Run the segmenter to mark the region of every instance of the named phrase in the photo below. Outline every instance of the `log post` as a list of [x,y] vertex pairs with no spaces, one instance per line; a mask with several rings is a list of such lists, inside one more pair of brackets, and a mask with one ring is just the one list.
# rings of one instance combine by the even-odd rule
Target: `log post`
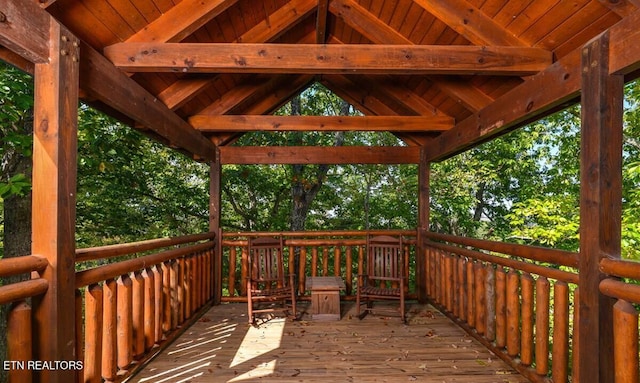
[[609,33],[605,32],[585,45],[582,51],[582,107],[580,187],[580,236],[579,281],[580,291],[579,314],[580,320],[578,332],[580,349],[577,350],[581,377],[589,377],[591,382],[610,382],[614,381],[612,312],[614,300],[601,294],[599,290],[599,283],[604,277],[599,268],[599,261],[605,257],[619,258],[621,245],[622,151],[623,75],[609,75]]
[[209,202],[209,231],[217,233],[216,242],[216,249],[214,253],[214,258],[211,264],[211,272],[213,305],[221,303],[222,291],[222,241],[220,221],[221,201],[221,177],[222,171],[220,157],[220,150],[216,146],[215,155],[215,161],[210,163],[210,182],[209,189],[210,193]]
[[[75,361],[78,357],[75,342],[75,313],[68,305],[75,300],[75,224],[78,84],[79,80],[79,40],[55,20],[50,19],[49,32],[49,61],[35,64],[34,95],[33,191],[32,196],[33,225],[32,230],[32,253],[45,257],[49,264],[41,276],[50,283],[47,292],[41,297],[34,299],[34,319],[35,359],[49,361],[58,360]],[[71,382],[75,380],[76,371],[59,369],[35,372],[37,381],[48,382]]]
[[425,258],[426,254],[424,233],[429,231],[430,211],[429,201],[430,199],[430,164],[427,160],[426,150],[423,146],[421,150],[419,166],[418,167],[418,174],[419,180],[418,185],[418,223],[417,242],[415,266],[416,268],[416,291],[419,302],[425,303],[427,299],[427,274]]

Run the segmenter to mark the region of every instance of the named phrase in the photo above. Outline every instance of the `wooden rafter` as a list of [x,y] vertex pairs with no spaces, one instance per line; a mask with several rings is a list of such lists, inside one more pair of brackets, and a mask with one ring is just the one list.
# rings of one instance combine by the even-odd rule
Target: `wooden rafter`
[[[315,0],[294,0],[287,3],[270,15],[268,20],[264,20],[237,38],[236,42],[257,43],[267,42],[271,41],[287,31],[304,19],[312,12],[315,7]],[[186,79],[177,81],[162,92],[158,96],[169,108],[174,110],[180,107],[204,90],[215,81],[215,78],[201,78],[199,79]]]
[[[399,112],[389,106],[378,92],[372,92],[361,84],[353,81],[353,76],[337,75],[320,76],[319,82],[343,99],[356,107],[358,110],[367,115],[390,116],[398,116]],[[428,132],[422,133],[392,132],[399,138],[409,145],[421,145],[427,142],[430,137],[433,133]],[[427,115],[434,115],[430,111]],[[443,115],[441,112],[436,114]]]
[[[330,10],[337,16],[341,18],[351,27],[372,41],[379,44],[389,44],[408,45],[413,44],[413,42],[385,23],[372,14],[353,0],[332,0]],[[439,78],[430,78],[428,79],[449,96],[459,102],[464,106],[472,111],[476,111],[489,104],[493,100],[491,98],[472,85],[467,83],[463,85],[459,82],[454,80],[451,82],[443,81]]]
[[[236,104],[229,103],[228,100],[220,104],[212,104],[201,112],[214,113],[216,110],[221,112],[223,108],[228,113],[242,113],[250,115],[259,115],[271,113],[285,103],[295,94],[299,92],[310,84],[313,80],[313,76],[307,75],[294,76],[282,75],[267,83],[257,87],[248,87],[243,94],[236,94],[239,98],[235,98]],[[228,145],[234,142],[241,134],[235,133],[224,132],[212,134],[211,138],[212,142],[219,146]],[[259,102],[247,105],[249,100],[255,96],[262,95]]]
[[340,75],[325,75],[320,77],[319,82],[324,85],[333,92],[346,101],[355,106],[363,113],[367,115],[398,115],[398,113],[383,102],[374,95],[364,89],[353,81],[350,76]]
[[220,115],[214,116],[194,115],[188,121],[197,129],[204,132],[228,131],[235,132],[268,131],[384,131],[405,132],[438,131],[447,130],[451,128],[454,122],[453,118],[441,116],[371,116],[367,117],[353,116],[284,116],[264,115],[260,116],[252,115]]
[[464,0],[433,1],[429,0],[414,0],[414,2],[443,22],[475,45],[483,45],[488,44],[506,46],[527,46],[511,33],[493,21],[490,17],[486,16],[483,12]]
[[118,43],[105,48],[104,53],[116,66],[126,71],[139,72],[246,73],[309,73],[313,74],[328,73],[403,74],[451,74],[530,75],[546,68],[553,61],[551,52],[538,48],[423,45],[368,45],[364,44],[346,45],[286,44],[228,44],[168,43],[164,44],[148,43]]
[[262,88],[257,90],[257,94],[263,95],[258,102],[248,105],[237,105],[234,109],[235,113],[249,114],[251,115],[268,114],[273,112],[288,101],[292,97],[310,85],[314,78],[312,75],[305,75],[295,76],[285,75],[279,77],[277,84],[272,90],[266,85]]
[[222,146],[220,150],[221,164],[418,164],[420,157],[420,147],[408,147],[381,146],[375,147],[360,146],[326,147],[314,147],[310,146],[298,147],[250,147]]
[[193,0],[183,0],[144,28],[129,38],[127,42],[177,42],[181,41],[201,27],[239,1],[237,0],[215,0],[211,1]]
[[449,96],[468,109],[472,111],[477,111],[491,104],[495,100],[476,87],[469,85],[468,81],[458,77],[446,76],[433,76],[428,79]]
[[269,79],[254,77],[244,83],[238,84],[208,106],[197,113],[201,115],[237,114],[241,111],[246,110],[252,106],[246,104],[250,98],[255,97],[260,99],[262,103],[266,98],[277,103],[281,102],[279,93],[283,90],[288,94],[292,91],[285,90],[294,84],[294,93],[299,89],[298,85],[305,84],[312,80],[310,76],[297,76],[297,78],[291,75],[282,75],[280,76],[273,76]]
[[326,42],[327,22],[329,0],[317,0],[317,4],[316,35],[316,43],[320,44],[324,44]]
[[167,140],[170,146],[182,148],[204,159],[213,160],[215,146],[186,122],[161,103],[155,101],[155,98],[138,84],[116,68],[105,58],[85,43],[81,44],[82,59],[80,63],[80,80],[88,94],[145,126]]

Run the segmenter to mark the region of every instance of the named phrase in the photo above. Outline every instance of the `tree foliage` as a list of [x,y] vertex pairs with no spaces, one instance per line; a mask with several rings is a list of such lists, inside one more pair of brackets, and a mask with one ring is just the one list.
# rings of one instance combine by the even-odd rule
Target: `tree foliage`
[[78,155],[77,241],[79,246],[132,241],[143,239],[186,234],[206,231],[208,222],[208,166],[196,162],[143,136],[139,132],[122,125],[89,107],[81,107],[79,114]]
[[[284,166],[228,165],[223,167],[222,185],[223,195],[222,223],[223,227],[241,231],[260,230],[302,230],[389,228],[412,228],[416,226],[417,208],[417,175],[413,166],[347,165],[343,166],[309,165]],[[277,146],[290,146],[311,145],[322,146],[351,145],[397,145],[401,143],[394,135],[365,132],[340,132],[336,133],[314,132],[258,132],[243,135],[236,145]],[[360,115],[358,111],[319,84],[314,84],[275,113],[279,115]]]

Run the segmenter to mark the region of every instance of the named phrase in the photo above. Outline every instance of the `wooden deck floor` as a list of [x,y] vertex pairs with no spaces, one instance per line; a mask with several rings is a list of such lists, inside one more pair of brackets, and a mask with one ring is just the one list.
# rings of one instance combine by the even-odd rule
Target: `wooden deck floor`
[[431,306],[413,303],[409,305],[408,325],[401,324],[399,317],[369,315],[361,321],[354,316],[354,303],[343,303],[342,320],[327,322],[309,321],[305,312],[300,322],[275,318],[254,328],[246,323],[246,304],[224,304],[213,308],[130,381],[139,383],[190,382],[403,382],[409,381],[430,382],[460,382],[479,383],[528,382]]

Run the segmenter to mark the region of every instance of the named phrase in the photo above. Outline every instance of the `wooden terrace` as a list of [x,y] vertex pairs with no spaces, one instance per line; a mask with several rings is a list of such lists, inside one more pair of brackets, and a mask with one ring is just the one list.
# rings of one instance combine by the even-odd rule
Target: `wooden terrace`
[[398,382],[412,381],[427,382],[519,383],[529,381],[430,305],[413,303],[409,306],[407,324],[403,324],[395,317],[370,315],[361,320],[356,317],[354,302],[343,302],[341,321],[311,321],[308,314],[309,304],[301,304],[302,317],[299,322],[277,318],[261,323],[259,327],[247,326],[246,305],[235,303],[222,304],[211,309],[130,381],[135,383],[188,381],[197,382]]
[[[408,237],[410,295],[422,310],[430,303],[463,330],[435,330],[455,334],[449,345],[469,344],[475,351],[478,343],[497,356],[488,367],[474,360],[438,369],[430,351],[438,350],[434,338],[402,336],[423,329],[415,321],[377,340],[377,347],[357,359],[345,354],[335,364],[354,371],[384,352],[413,379],[424,366],[432,373],[442,373],[440,381],[482,381],[457,375],[485,370],[493,373],[486,381],[636,383],[640,380],[638,354],[639,264],[621,260],[623,86],[640,76],[640,2],[636,0],[513,1],[489,0],[1,0],[0,5],[0,58],[34,76],[33,219],[31,255],[0,260],[0,277],[26,274],[30,279],[0,287],[0,304],[9,304],[9,358],[13,361],[57,362],[83,368],[9,368],[11,382],[118,382],[147,365],[136,379],[152,376],[155,366],[145,364],[162,347],[178,347],[203,326],[216,326],[242,307],[224,303],[246,300],[242,285],[246,272],[244,254],[248,237],[275,233],[226,233],[221,230],[221,169],[224,164],[416,164],[419,172],[417,227],[407,232],[385,232]],[[453,236],[430,231],[430,165],[576,103],[581,103],[580,249],[577,253]],[[79,99],[210,167],[210,223],[208,233],[90,249],[75,248],[78,103]],[[301,276],[336,275],[345,280],[343,304],[348,305],[358,287],[353,276],[360,272],[365,232],[332,232],[284,233],[289,265]],[[236,145],[238,137],[250,131],[389,131],[404,144],[381,147],[248,147]],[[273,116],[279,107],[315,82],[323,85],[363,113],[364,117]],[[340,342],[354,341],[353,333],[384,332],[396,323],[371,317],[357,323],[346,316],[334,327],[347,329]],[[301,322],[283,328],[279,347],[312,353],[297,334],[313,330]],[[83,262],[122,256],[125,260],[84,270]],[[469,352],[463,347],[449,347],[451,358],[461,363]],[[277,362],[272,374],[297,374],[297,370]],[[244,365],[222,379],[237,379],[249,370]],[[251,329],[230,324],[239,339]],[[332,342],[330,335],[320,338],[321,350]],[[315,372],[328,373],[333,366],[324,365]],[[220,361],[223,375],[232,370]],[[304,364],[321,366],[315,358]]]

